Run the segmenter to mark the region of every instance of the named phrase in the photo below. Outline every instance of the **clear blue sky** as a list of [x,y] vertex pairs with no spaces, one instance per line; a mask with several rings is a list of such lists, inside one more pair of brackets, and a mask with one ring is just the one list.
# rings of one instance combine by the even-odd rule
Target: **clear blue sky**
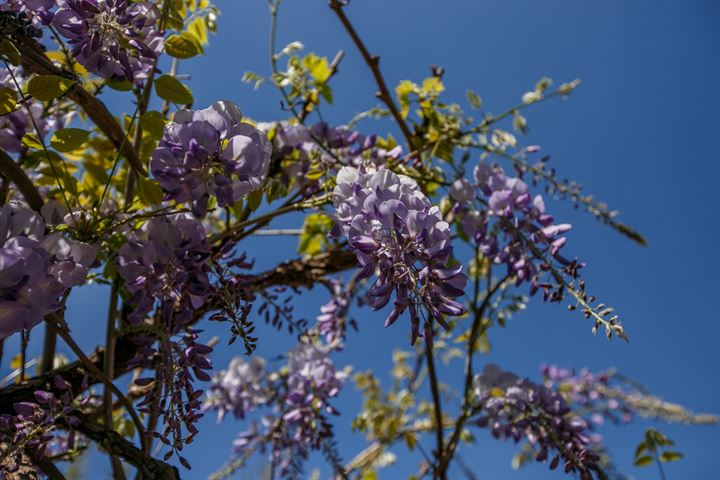
[[[621,211],[621,218],[649,237],[647,249],[633,245],[591,218],[555,201],[548,204],[558,218],[575,224],[567,249],[587,261],[585,276],[594,294],[619,310],[632,343],[609,342],[591,335],[589,322],[561,307],[535,303],[503,329],[491,332],[494,350],[480,362],[495,362],[518,373],[537,378],[540,362],[602,370],[611,366],[643,382],[660,396],[697,411],[720,412],[719,348],[720,326],[716,305],[718,267],[717,180],[720,175],[717,138],[720,100],[716,87],[720,76],[720,1],[593,1],[580,0],[408,1],[356,0],[346,11],[371,51],[382,55],[381,66],[390,85],[404,79],[422,80],[432,63],[445,67],[446,99],[463,102],[467,87],[479,92],[489,111],[498,112],[513,104],[544,75],[561,82],[580,77],[583,85],[568,101],[554,100],[528,112],[531,131],[526,143],[540,143],[562,176],[578,180],[591,192]],[[278,93],[268,86],[256,92],[239,80],[246,69],[267,74],[268,11],[266,1],[217,0],[223,14],[205,56],[181,64],[181,73],[188,73],[199,108],[221,98],[233,100],[253,119],[270,120],[281,117]],[[330,123],[341,123],[376,104],[373,78],[324,1],[287,0],[280,11],[279,46],[298,39],[310,50],[331,58],[339,48],[347,52],[334,83],[335,105],[323,111]],[[373,369],[386,380],[392,349],[407,347],[405,325],[382,329],[383,317],[366,310],[356,314],[360,328],[337,361],[354,364],[356,370]],[[661,426],[687,458],[666,468],[669,479],[716,479],[720,427]],[[515,473],[509,467],[514,447],[494,440],[480,430],[477,444],[459,452],[481,479],[539,479],[563,477],[540,464]],[[244,426],[229,419],[218,428],[210,418],[187,454],[195,469],[183,478],[202,479],[228,459],[231,438]],[[105,305],[98,288],[81,290],[71,303],[70,322],[85,345],[97,344],[103,336]],[[656,470],[632,468],[633,450],[648,424],[640,420],[631,426],[601,430],[622,471],[639,478],[658,479]],[[337,403],[343,414],[337,429],[342,455],[349,459],[366,444],[363,439],[350,433],[349,422],[359,403],[351,385]],[[248,252],[262,267],[294,255],[293,242],[265,238],[248,243]],[[272,357],[292,342],[287,335],[262,328],[258,353]],[[398,465],[379,473],[382,479],[407,478],[420,459],[398,448]],[[317,293],[302,296],[298,313],[312,319],[325,297]],[[101,478],[110,468],[104,459],[91,461],[88,478]],[[222,347],[213,360],[221,369],[233,355],[243,352]],[[389,123],[361,123],[364,132],[387,133]],[[252,467],[238,478],[254,478],[257,470]],[[458,371],[441,372],[456,380]],[[220,335],[225,329],[214,327],[208,331]],[[299,226],[294,219],[278,225]]]

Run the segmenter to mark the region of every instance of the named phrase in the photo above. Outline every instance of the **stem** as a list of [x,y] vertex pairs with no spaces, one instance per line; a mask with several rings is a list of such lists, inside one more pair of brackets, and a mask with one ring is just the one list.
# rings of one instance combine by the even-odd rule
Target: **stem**
[[137,413],[134,409],[131,402],[127,398],[114,384],[111,379],[106,378],[100,370],[85,354],[70,335],[62,319],[55,316],[58,324],[49,319],[47,322],[48,327],[56,331],[67,344],[86,368],[112,391],[127,410],[135,426],[143,448],[146,446],[146,440],[144,432],[144,427]]
[[380,56],[375,55],[371,55],[362,40],[359,36],[343,10],[343,4],[338,0],[329,0],[329,6],[335,13],[352,39],[372,73],[379,89],[377,96],[387,106],[403,134],[410,150],[413,150],[413,135],[394,102],[391,96],[379,67]]
[[[488,275],[488,290],[484,299],[480,307],[475,309],[475,316],[469,337],[466,357],[464,389],[462,411],[449,441],[447,449],[439,467],[440,473],[445,475],[458,444],[463,427],[470,415],[470,402],[472,390],[473,370],[472,362],[477,340],[484,329],[481,328],[483,316],[493,296],[509,279],[511,275],[507,275],[494,286],[491,286],[491,271],[489,268]],[[479,291],[478,286],[480,282],[476,279],[474,306],[476,304]]]
[[[442,409],[438,383],[434,360],[431,340],[432,336],[432,327],[426,322],[425,329],[425,336],[424,340],[425,346],[425,355],[427,363],[434,409],[436,442],[437,443],[436,452],[436,457],[439,463],[442,463],[444,447],[443,444],[443,434]],[[435,470],[434,478],[438,478],[442,480],[447,479],[443,470]]]
[[39,367],[39,374],[43,374],[51,371],[54,367],[54,360],[57,341],[57,336],[55,332],[50,329],[46,329],[44,338],[43,349],[40,366]]

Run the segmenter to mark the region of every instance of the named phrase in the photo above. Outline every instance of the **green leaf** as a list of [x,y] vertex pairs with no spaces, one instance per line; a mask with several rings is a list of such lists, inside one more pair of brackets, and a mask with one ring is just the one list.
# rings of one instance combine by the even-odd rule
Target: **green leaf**
[[51,146],[56,150],[63,153],[72,151],[80,147],[88,140],[90,133],[88,131],[76,128],[63,128],[63,129],[56,131],[51,140]]
[[189,88],[180,82],[175,78],[167,74],[159,77],[155,83],[156,92],[159,97],[171,103],[182,104],[189,104],[193,103],[194,99]]
[[10,113],[16,109],[17,103],[17,94],[13,89],[5,87],[0,87],[0,115],[4,115]]
[[49,101],[59,97],[68,91],[71,86],[77,82],[57,75],[39,75],[30,79],[27,88],[27,93],[38,100],[45,101]]
[[319,83],[325,83],[329,78],[331,73],[328,60],[326,57],[319,57],[312,53],[310,53],[302,59],[302,63],[308,70],[311,76]]
[[262,190],[258,189],[250,193],[247,197],[247,202],[249,207],[251,211],[255,211],[260,205],[262,200],[263,194]]
[[140,176],[138,178],[138,196],[148,205],[158,205],[162,202],[163,196],[162,190],[157,182]]
[[471,90],[467,90],[466,95],[468,101],[472,109],[481,109],[482,107],[482,100],[480,96],[478,94]]
[[647,448],[647,444],[645,442],[641,442],[636,448],[635,455],[636,458],[640,456]]
[[327,244],[327,234],[333,226],[333,220],[325,214],[317,213],[306,215],[303,226],[303,233],[299,236],[298,247],[298,252],[307,255],[319,254]]
[[638,467],[642,467],[650,465],[653,461],[652,457],[646,455],[638,458],[634,461],[634,465]]
[[163,134],[166,121],[164,117],[160,112],[154,111],[147,111],[141,117],[140,122],[142,129],[149,133],[151,137],[157,140],[161,138]]
[[107,81],[106,85],[110,88],[117,91],[129,91],[133,89],[133,84],[126,80],[121,81]]
[[664,462],[673,462],[679,460],[683,458],[683,454],[679,452],[667,451],[661,454],[660,460]]
[[33,134],[28,133],[23,136],[21,140],[21,144],[31,149],[42,149],[43,147],[42,143],[37,139],[37,137]]
[[20,62],[21,57],[19,52],[13,43],[6,39],[0,42],[0,55],[5,55],[11,64],[18,65]]
[[409,112],[410,98],[410,94],[417,91],[419,87],[411,81],[407,80],[402,80],[395,89],[395,90],[399,103],[401,107],[401,114],[402,118],[406,118]]
[[165,41],[165,50],[170,56],[181,59],[189,59],[203,52],[199,43],[195,40],[194,36],[185,32],[181,32],[183,33],[170,35]]

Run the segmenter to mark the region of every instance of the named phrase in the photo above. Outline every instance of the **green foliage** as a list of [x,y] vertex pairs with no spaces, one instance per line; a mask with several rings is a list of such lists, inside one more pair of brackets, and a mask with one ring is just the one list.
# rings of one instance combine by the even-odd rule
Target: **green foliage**
[[297,251],[305,255],[313,255],[321,252],[328,247],[327,235],[334,223],[333,219],[327,215],[322,213],[316,213],[305,216],[303,227],[303,232],[299,237]]
[[27,93],[38,100],[45,101],[49,101],[58,98],[67,92],[76,82],[67,78],[55,75],[38,75],[31,78],[27,87]]
[[17,94],[13,89],[5,87],[0,87],[0,115],[5,115],[15,110],[17,105]]
[[651,428],[646,430],[643,441],[636,447],[634,465],[638,467],[644,467],[650,465],[655,462],[672,462],[677,461],[683,458],[683,454],[679,452],[665,449],[675,445],[673,441],[657,430]]
[[90,132],[77,128],[64,128],[55,132],[50,142],[52,147],[59,152],[70,152],[77,149],[86,143],[89,138]]
[[165,39],[165,50],[170,56],[181,59],[188,59],[202,53],[202,47],[196,36],[186,32],[183,32],[179,34],[174,34]]
[[189,88],[183,84],[171,75],[166,74],[157,78],[155,82],[155,87],[157,95],[161,98],[171,103],[180,104],[189,104],[193,103],[194,99]]

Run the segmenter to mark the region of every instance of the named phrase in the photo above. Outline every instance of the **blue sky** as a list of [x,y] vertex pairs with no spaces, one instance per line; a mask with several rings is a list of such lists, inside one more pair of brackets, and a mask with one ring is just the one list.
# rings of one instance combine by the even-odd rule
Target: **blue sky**
[[[591,336],[589,322],[561,307],[534,303],[502,330],[491,331],[494,350],[478,362],[494,362],[518,373],[537,378],[539,365],[544,362],[598,370],[613,367],[645,383],[655,394],[699,412],[720,412],[720,379],[718,375],[720,326],[716,305],[718,281],[716,182],[720,174],[716,137],[720,99],[716,92],[720,69],[717,53],[720,46],[720,3],[712,1],[498,1],[406,1],[356,0],[346,11],[371,51],[382,56],[381,67],[390,86],[404,79],[423,80],[433,63],[445,67],[446,100],[463,102],[468,87],[482,95],[486,109],[497,113],[512,105],[544,75],[560,82],[581,78],[583,84],[567,101],[555,100],[527,111],[531,129],[526,144],[540,143],[562,176],[578,180],[592,193],[622,212],[620,217],[649,238],[647,249],[634,245],[591,218],[559,202],[547,202],[557,218],[574,224],[567,249],[588,263],[584,274],[593,293],[619,311],[632,342],[628,344]],[[233,100],[254,120],[282,118],[279,93],[267,86],[256,92],[239,80],[246,69],[267,74],[269,15],[265,1],[218,0],[222,15],[205,56],[181,63],[180,73],[187,73],[199,108],[219,99]],[[347,53],[333,82],[335,105],[322,111],[329,122],[339,124],[376,105],[374,80],[324,0],[287,0],[280,13],[278,46],[299,40],[311,51],[331,58],[339,48]],[[382,329],[383,316],[357,311],[360,332],[352,336],[338,362],[354,364],[356,370],[373,369],[386,380],[393,348],[407,348],[405,325]],[[720,427],[659,426],[687,457],[666,467],[668,479],[709,479],[715,476]],[[480,479],[539,479],[563,477],[541,465],[514,473],[509,466],[514,446],[497,442],[481,431],[476,444],[459,452]],[[202,479],[228,459],[232,437],[244,426],[230,419],[217,429],[210,418],[187,456],[195,468],[183,478]],[[94,286],[71,296],[69,319],[81,341],[89,347],[103,339],[106,291]],[[649,423],[639,421],[631,426],[601,430],[622,471],[640,478],[658,479],[656,470],[632,468],[632,453]],[[337,424],[341,453],[349,459],[366,444],[346,426],[359,404],[351,384],[337,403],[344,416]],[[263,267],[294,256],[294,241],[264,238],[247,242],[247,252]],[[261,328],[259,354],[273,356],[292,343],[288,335]],[[398,465],[380,472],[380,479],[405,478],[415,470],[419,457],[398,449]],[[322,291],[301,296],[297,313],[313,319],[324,299]],[[95,459],[88,465],[88,478],[101,478],[110,471],[105,459]],[[389,123],[368,121],[360,125],[365,133],[397,133]],[[242,351],[222,347],[213,360],[217,368]],[[453,383],[459,376],[460,365],[440,372]],[[238,478],[255,478],[254,466]],[[208,332],[221,335],[225,330],[211,325]],[[297,218],[276,225],[300,226]]]

